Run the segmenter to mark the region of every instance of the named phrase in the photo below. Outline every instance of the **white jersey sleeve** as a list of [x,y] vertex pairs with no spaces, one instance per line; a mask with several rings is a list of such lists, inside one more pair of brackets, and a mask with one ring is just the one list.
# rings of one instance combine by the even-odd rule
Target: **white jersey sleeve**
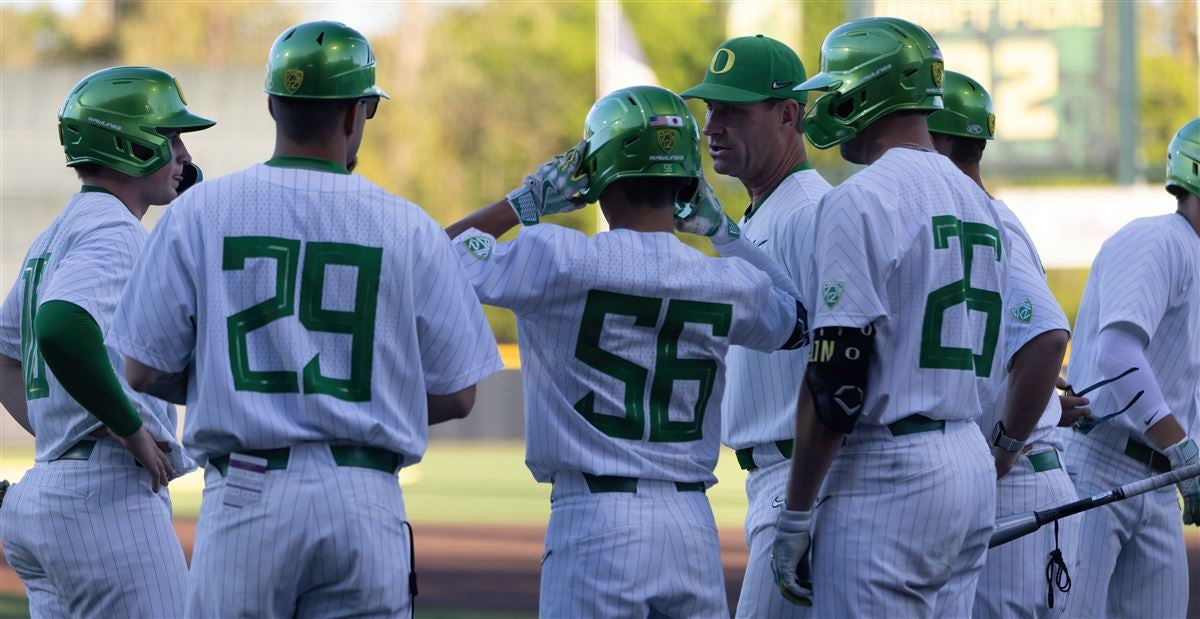
[[69,252],[56,262],[54,275],[39,293],[38,304],[54,300],[69,302],[85,310],[97,323],[103,332],[108,330],[112,317],[129,276],[136,263],[146,239],[147,230],[131,218],[108,220],[104,225],[90,230],[73,243]]
[[1127,233],[1115,235],[1102,246],[1101,253],[1105,259],[1103,268],[1098,271],[1098,283],[1103,290],[1110,292],[1099,307],[1099,331],[1117,323],[1128,323],[1138,328],[1148,341],[1154,335],[1170,304],[1170,300],[1187,294],[1183,278],[1179,276],[1184,265],[1171,260],[1171,239],[1144,228],[1130,228]]
[[720,258],[728,272],[728,277],[733,281],[746,281],[744,303],[734,315],[734,322],[729,334],[731,344],[763,352],[773,352],[785,347],[796,348],[807,335],[807,315],[802,305],[791,293],[774,285],[767,274],[740,258]]
[[21,311],[23,280],[22,269],[8,293],[0,309],[0,354],[13,359],[21,360]]
[[[444,232],[428,219],[423,239],[414,245],[417,249],[413,271],[415,278],[413,290],[422,365],[425,373],[427,393],[448,394],[467,388],[499,369],[496,344],[475,293],[464,273]],[[493,363],[479,363],[492,358]]]
[[891,244],[886,241],[886,234],[901,227],[894,217],[896,211],[884,208],[873,193],[864,191],[858,187],[846,186],[828,194],[822,201],[817,217],[818,230],[815,256],[815,275],[821,297],[814,304],[813,329],[835,326],[848,327],[864,327],[887,315],[889,310],[884,292],[887,285],[885,267],[898,259]]
[[129,284],[118,306],[109,339],[114,347],[143,364],[167,373],[183,372],[191,360],[196,343],[196,290],[195,265],[202,261],[190,251],[193,240],[189,238],[187,218],[179,214],[183,209],[169,208],[156,225],[144,253],[144,259],[139,261],[129,279]]
[[556,276],[568,271],[572,253],[585,242],[586,237],[576,231],[550,224],[520,228],[516,240],[500,244],[490,235],[473,228],[463,232],[452,241],[472,285],[482,303],[506,308],[519,313],[532,313],[540,308]]

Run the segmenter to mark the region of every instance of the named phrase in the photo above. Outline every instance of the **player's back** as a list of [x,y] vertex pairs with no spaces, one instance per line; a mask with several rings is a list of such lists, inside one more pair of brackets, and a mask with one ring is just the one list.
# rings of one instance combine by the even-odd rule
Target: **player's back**
[[[359,175],[260,165],[199,185],[177,200],[159,226],[177,226],[175,237],[189,245],[180,249],[195,284],[195,357],[184,436],[191,450],[206,457],[247,449],[268,449],[308,442],[338,442],[379,447],[404,455],[407,466],[423,454],[427,436],[426,395],[440,381],[467,371],[462,367],[442,367],[439,375],[430,375],[438,357],[455,358],[451,345],[438,350],[433,325],[456,311],[470,291],[462,277],[447,277],[459,268],[442,230],[416,205],[388,193]],[[460,338],[491,338],[465,323]]]
[[[908,148],[892,148],[874,163],[829,192],[822,201],[817,215],[819,299],[810,300],[818,310],[813,328],[858,322],[875,324],[875,361],[871,366],[863,415],[869,423],[887,424],[917,413],[935,419],[976,419],[981,412],[975,377],[997,382],[1001,369],[1002,333],[1000,327],[1003,306],[1000,292],[1007,273],[1001,221],[989,205],[989,196],[942,155]],[[838,246],[847,242],[866,245],[865,255],[847,258]],[[865,294],[847,289],[851,287],[871,287]]]
[[[1149,338],[1145,353],[1168,406],[1190,437],[1200,433],[1200,331],[1200,240],[1185,218],[1173,213],[1137,219],[1125,226],[1105,242],[1093,263],[1077,317],[1068,382],[1080,389],[1109,377],[1101,375],[1097,360],[1099,331],[1116,324],[1132,325]],[[1107,433],[1142,432],[1127,415],[1117,415],[1091,431],[1096,435]],[[1103,413],[1120,410],[1129,402],[1117,402],[1110,389],[1099,389],[1091,397],[1093,410]]]
[[527,424],[527,462],[538,481],[550,481],[555,472],[562,471],[683,482],[715,482],[712,472],[717,459],[725,352],[734,343],[757,348],[777,348],[789,334],[777,328],[785,322],[792,327],[794,319],[780,319],[788,305],[770,285],[767,276],[740,259],[710,259],[670,234],[616,230],[589,237],[559,226],[541,225],[523,229],[516,241],[500,245],[488,259],[466,266],[482,302],[512,308],[518,319]]

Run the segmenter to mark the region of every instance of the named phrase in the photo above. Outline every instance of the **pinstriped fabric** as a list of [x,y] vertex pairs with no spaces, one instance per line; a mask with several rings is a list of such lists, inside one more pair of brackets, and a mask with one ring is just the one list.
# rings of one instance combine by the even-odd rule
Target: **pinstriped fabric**
[[[1177,491],[1173,485],[1081,514],[1079,556],[1072,569],[1073,585],[1064,616],[1080,618],[1184,617],[1187,609],[1189,577]],[[1096,437],[1098,428],[1086,436],[1076,434],[1068,445],[1067,468],[1080,496],[1090,496],[1156,473],[1148,466],[1123,455],[1114,444],[1124,440],[1115,431]]]
[[[791,351],[761,352],[739,346],[731,348],[727,355],[727,388],[722,408],[722,442],[733,449],[793,438],[797,396],[809,353],[807,348]],[[743,237],[756,245],[782,265],[798,286],[809,308],[816,297],[817,284],[812,281],[811,267],[815,238],[811,233],[817,204],[831,186],[814,170],[804,170],[789,175],[748,220],[740,222]]]
[[[373,446],[404,454],[407,465],[422,457],[427,442],[426,393],[448,394],[467,387],[502,367],[491,331],[441,229],[419,207],[378,187],[361,176],[261,165],[198,185],[176,200],[152,233],[145,258],[134,271],[108,341],[125,354],[166,372],[192,371],[184,433],[186,447],[200,460],[238,450],[275,448],[302,442],[336,440]],[[293,283],[292,311],[245,333],[247,365],[251,371],[287,371],[298,377],[311,362],[323,376],[344,380],[352,375],[352,335],[324,330],[305,314],[303,298],[317,293],[321,310],[354,312],[360,268],[340,263],[325,264],[321,290],[306,289],[305,282],[319,274],[302,272],[315,242],[380,249],[381,261],[370,356],[369,400],[349,401],[322,394],[256,392],[234,388],[229,317],[262,303],[271,307],[281,281]],[[296,272],[278,278],[279,259],[251,257],[241,269],[225,268],[223,259],[227,238],[270,236],[299,243]]]
[[676,492],[673,488],[660,493],[561,494],[557,491],[552,503],[541,575],[539,615],[548,619],[592,617],[668,617],[711,618],[728,616],[716,528],[707,498],[700,492]]
[[[1059,520],[1058,543],[1072,579],[1072,589],[1068,592],[1054,591],[1055,607],[1051,609],[1047,598],[1046,568],[1051,551],[1056,547],[1054,528],[1051,524],[1031,534],[989,550],[976,594],[972,615],[976,619],[1010,617],[1058,617],[1064,612],[1068,598],[1079,594],[1081,584],[1080,575],[1073,569],[1078,552],[1081,515]],[[1022,458],[1012,470],[997,483],[997,517],[1045,508],[1075,500],[1078,496],[1066,470],[1058,469],[1036,473],[1027,458]]]
[[824,483],[814,514],[812,563],[814,595],[813,617],[968,617],[994,519],[994,469],[988,448],[973,422],[949,422],[945,430],[894,437],[884,427],[860,425],[839,452]]
[[[795,300],[772,286],[766,275],[739,258],[710,258],[683,244],[672,234],[616,230],[589,237],[559,226],[541,225],[522,229],[515,241],[497,245],[485,259],[468,251],[467,239],[492,238],[472,228],[453,241],[482,302],[512,309],[517,315],[526,411],[527,464],[538,481],[548,482],[557,470],[674,481],[715,483],[713,472],[719,447],[720,403],[724,388],[724,355],[731,343],[776,350],[794,329]],[[717,367],[698,440],[677,442],[612,439],[573,409],[586,393],[595,393],[595,409],[606,415],[625,416],[625,383],[586,364],[576,356],[585,307],[590,289],[663,300],[651,327],[635,326],[633,316],[611,315],[604,319],[601,347],[647,370],[645,385],[653,385],[659,357],[656,333],[671,299],[731,305],[732,316],[727,336],[714,336],[711,325],[687,322],[681,333],[675,354],[682,359],[711,359]],[[692,421],[701,388],[696,380],[676,380],[672,386],[668,415],[671,421]]]
[[750,471],[746,479],[746,491],[748,506],[745,524],[745,535],[749,553],[736,613],[737,617],[746,619],[767,618],[802,618],[812,615],[810,610],[792,603],[782,596],[775,582],[771,566],[771,554],[775,536],[775,526],[782,504],[789,472],[790,460],[780,459],[772,464]]
[[[1105,242],[1095,260],[1081,302],[1068,374],[1070,384],[1082,387],[1104,379],[1096,364],[1099,331],[1119,322],[1135,325],[1149,337],[1146,355],[1169,408],[1189,436],[1200,439],[1200,303],[1200,240],[1183,216],[1172,214],[1134,220]],[[1177,495],[1174,486],[1082,514],[1080,552],[1074,580],[1080,590],[1072,593],[1067,615],[1078,617],[1182,616],[1186,612],[1188,574]],[[1070,431],[1066,463],[1080,494],[1085,496],[1152,475],[1155,471],[1123,454],[1130,437],[1150,445],[1132,419],[1124,414],[1105,422],[1086,435]],[[1117,402],[1108,389],[1089,394],[1092,409],[1099,414],[1117,411],[1127,403]]]
[[407,583],[409,547],[402,492],[394,475],[369,469],[336,466],[326,444],[304,444],[292,448],[287,469],[267,472],[262,499],[241,509],[224,505],[225,479],[213,468],[207,470],[191,572],[188,577],[187,616],[208,618],[257,617],[330,617],[352,612],[356,617],[399,617],[409,615],[410,593]]
[[[959,233],[938,229],[943,236],[940,250],[935,242],[934,217],[948,217],[1000,231],[1002,247],[1007,248],[1007,236],[987,194],[942,155],[905,148],[892,148],[874,163],[823,196],[816,215],[816,279],[821,296],[810,308],[813,328],[875,326],[875,357],[881,361],[871,364],[860,423],[887,424],[917,413],[936,419],[977,419],[981,409],[974,372],[923,363],[926,339],[943,349],[968,349],[982,355],[984,348],[984,312],[966,310],[966,303],[957,303],[931,315],[942,319],[940,333],[925,332],[934,293],[969,277],[969,287],[999,293],[1007,276],[1007,263],[984,238],[975,237],[969,248],[962,245]],[[1002,369],[1003,336],[1001,332],[986,383],[998,382]],[[964,256],[969,250],[973,256],[970,274],[964,274]]]
[[88,461],[38,462],[7,495],[0,515],[0,536],[3,540],[6,559],[27,586],[32,617],[114,618],[119,617],[181,617],[184,607],[187,564],[172,525],[170,500],[165,489],[156,494],[150,490],[148,477],[123,447],[109,439],[98,441]]
[[[44,256],[48,259],[36,291],[38,304],[53,300],[62,300],[78,305],[89,313],[105,334],[109,332],[119,298],[146,242],[147,230],[115,196],[105,193],[76,193],[52,225],[36,238],[26,256],[25,263]],[[63,388],[51,371],[47,370],[48,396],[28,400],[30,421],[36,433],[36,460],[45,462],[56,458],[102,424],[75,401]],[[124,379],[123,361],[119,353],[110,347],[109,358],[128,397],[142,415],[146,426],[156,439],[173,445],[172,464],[179,475],[194,470],[195,464],[178,445],[175,431],[177,420],[175,406],[130,389]],[[20,323],[26,273],[21,273],[0,313],[0,336],[4,337],[3,354],[15,353],[14,358],[21,360]]]

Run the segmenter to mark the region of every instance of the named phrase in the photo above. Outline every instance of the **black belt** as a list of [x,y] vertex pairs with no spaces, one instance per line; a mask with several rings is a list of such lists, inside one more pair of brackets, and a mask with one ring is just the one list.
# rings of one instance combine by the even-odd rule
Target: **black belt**
[[1130,437],[1127,442],[1124,452],[1125,455],[1147,465],[1153,470],[1161,472],[1167,472],[1171,470],[1171,465],[1169,459],[1164,455],[1154,450],[1148,446]]
[[[630,477],[594,475],[583,473],[589,489],[593,493],[607,493],[611,492],[628,493],[637,493],[638,479]],[[674,482],[677,492],[705,492],[705,482]]]
[[[394,474],[401,468],[402,456],[393,452],[379,448],[355,445],[330,445],[329,447],[337,466],[365,468],[377,470]],[[240,451],[236,453],[267,460],[267,470],[281,470],[287,467],[290,455],[290,447],[277,449]],[[217,468],[222,476],[226,476],[230,458],[229,454],[209,458],[209,463]]]
[[[736,450],[735,454],[740,467],[743,470],[749,471],[757,469],[758,465],[754,462],[753,455],[753,446]],[[790,439],[786,440],[775,441],[774,444],[782,456],[786,459],[790,459],[793,452],[794,441]]]
[[944,429],[946,425],[946,420],[935,420],[920,414],[914,414],[887,425],[887,427],[894,437],[933,431],[939,431]]

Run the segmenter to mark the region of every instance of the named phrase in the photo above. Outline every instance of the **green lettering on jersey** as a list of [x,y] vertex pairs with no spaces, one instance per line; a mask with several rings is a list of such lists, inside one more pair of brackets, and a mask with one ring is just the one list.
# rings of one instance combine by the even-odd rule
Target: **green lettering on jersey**
[[44,360],[37,345],[34,327],[38,303],[38,291],[50,254],[46,253],[39,257],[28,260],[22,272],[23,291],[21,321],[22,369],[24,386],[27,400],[45,398],[50,395]]
[[[932,218],[934,250],[950,249],[950,238],[958,237],[964,274],[964,278],[932,291],[927,298],[922,331],[919,368],[973,370],[978,377],[990,376],[999,337],[1003,307],[1001,296],[998,292],[972,287],[970,281],[975,246],[993,247],[996,262],[1001,260],[1001,243],[998,229],[984,224],[961,221],[955,216],[937,216]],[[965,303],[968,311],[982,312],[986,316],[982,347],[978,356],[969,348],[950,347],[942,345],[944,314],[951,308]]]
[[[657,335],[654,375],[651,385],[649,401],[650,421],[649,442],[687,442],[701,439],[704,414],[717,378],[718,366],[716,359],[678,358],[678,343],[686,323],[711,325],[714,337],[727,337],[732,321],[732,305],[682,300],[669,300],[666,315]],[[624,383],[625,417],[595,412],[595,391],[589,391],[575,405],[576,411],[607,436],[640,441],[645,434],[646,388],[650,373],[648,369],[603,349],[600,342],[607,314],[634,317],[634,326],[648,329],[656,327],[664,299],[593,290],[588,293],[574,356],[589,366]],[[695,381],[700,383],[692,420],[678,421],[670,419],[671,396],[676,381]]]
[[[300,322],[308,331],[351,335],[350,376],[346,379],[329,377],[321,373],[320,352],[303,367],[303,393],[322,394],[353,402],[370,400],[376,310],[381,273],[382,249],[342,243],[309,242],[306,247],[303,271],[299,274]],[[223,267],[225,271],[244,270],[247,258],[267,258],[275,261],[275,296],[228,317],[227,324],[232,378],[235,390],[269,393],[295,393],[300,391],[301,382],[295,370],[258,371],[250,369],[248,336],[251,332],[279,319],[294,315],[301,241],[297,240],[262,236],[226,237],[223,249]],[[323,308],[326,268],[330,265],[354,266],[357,270],[354,306],[349,312]]]

